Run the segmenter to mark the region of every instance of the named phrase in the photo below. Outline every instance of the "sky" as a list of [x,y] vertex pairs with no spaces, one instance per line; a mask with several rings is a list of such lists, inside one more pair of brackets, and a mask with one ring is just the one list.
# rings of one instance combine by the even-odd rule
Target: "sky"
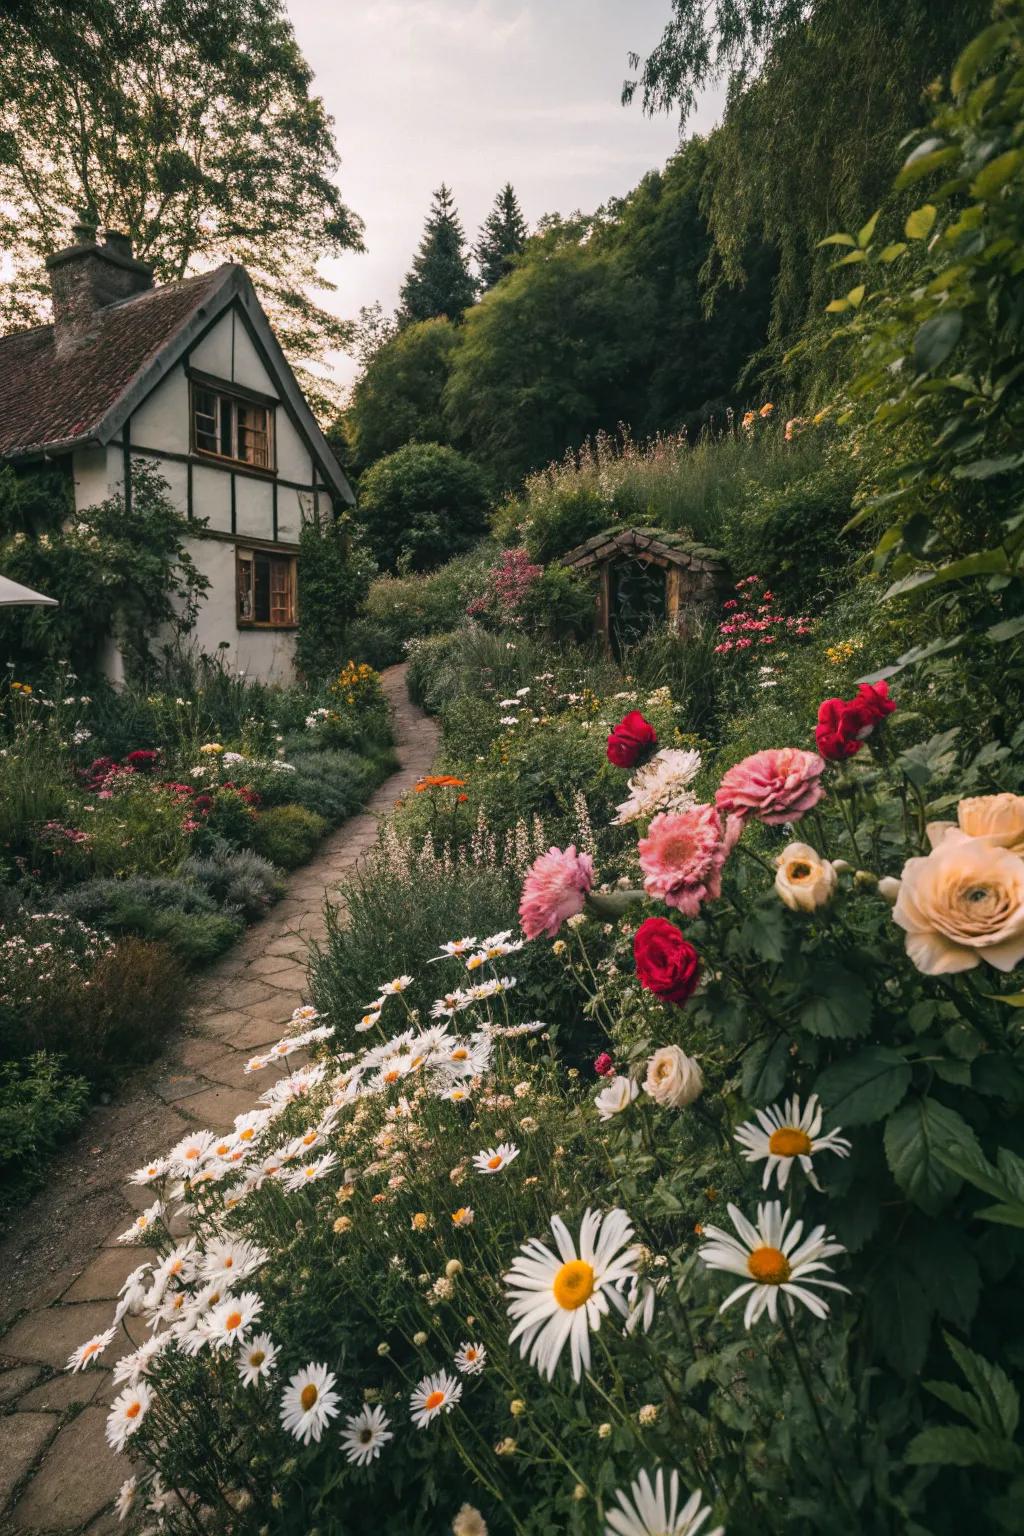
[[[531,227],[544,212],[589,212],[612,196],[624,194],[650,169],[660,166],[678,145],[678,122],[672,117],[645,118],[638,104],[624,109],[619,100],[631,48],[644,55],[656,44],[670,12],[669,0],[332,0],[287,0],[299,44],[315,75],[315,88],[333,117],[342,164],[338,179],[344,200],[364,220],[367,251],[324,262],[321,269],[338,287],[326,304],[349,318],[377,299],[391,311],[421,235],[432,193],[443,180],[452,188],[471,244],[501,185],[511,180]],[[721,98],[711,92],[686,130],[706,132],[719,117]],[[341,354],[332,360],[338,381],[349,384],[358,369],[355,360]]]

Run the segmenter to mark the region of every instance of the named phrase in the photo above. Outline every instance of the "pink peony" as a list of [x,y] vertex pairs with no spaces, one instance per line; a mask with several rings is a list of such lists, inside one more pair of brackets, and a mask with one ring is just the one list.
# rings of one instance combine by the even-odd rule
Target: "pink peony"
[[718,811],[710,805],[698,805],[677,814],[659,814],[651,822],[647,836],[639,841],[640,864],[645,876],[644,885],[648,894],[691,917],[696,916],[702,903],[721,895],[721,870],[742,829],[742,821],[732,816],[724,823]]
[[583,911],[585,898],[593,883],[593,862],[589,855],[577,852],[574,844],[563,850],[553,847],[536,859],[527,873],[523,887],[519,911],[523,931],[528,939],[534,939],[543,933],[553,939],[566,919]]
[[752,814],[766,824],[775,825],[796,821],[815,806],[825,792],[819,779],[825,768],[824,760],[817,754],[797,748],[768,749],[747,757],[726,773],[716,794],[717,810],[744,818]]

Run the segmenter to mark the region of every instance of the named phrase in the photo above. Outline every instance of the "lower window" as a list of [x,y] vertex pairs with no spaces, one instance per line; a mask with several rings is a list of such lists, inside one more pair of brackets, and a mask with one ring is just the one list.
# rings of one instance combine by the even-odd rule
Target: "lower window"
[[296,623],[296,576],[297,560],[294,555],[279,555],[260,550],[239,548],[237,552],[237,616],[239,625],[260,625],[272,627],[293,627]]

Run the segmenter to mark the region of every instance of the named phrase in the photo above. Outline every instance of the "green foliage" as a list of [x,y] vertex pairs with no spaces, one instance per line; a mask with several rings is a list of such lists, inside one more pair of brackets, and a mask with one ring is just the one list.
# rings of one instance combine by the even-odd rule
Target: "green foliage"
[[270,862],[250,850],[238,850],[223,842],[215,845],[207,855],[191,857],[181,865],[180,877],[204,889],[218,907],[239,911],[248,923],[263,916],[284,892],[285,883],[280,874]]
[[288,800],[323,818],[330,825],[337,825],[357,812],[366,802],[375,787],[398,763],[390,746],[371,752],[365,746],[362,753],[326,748],[311,752],[293,752],[290,759],[296,769],[287,786]]
[[215,897],[204,885],[186,878],[133,875],[125,879],[93,879],[82,884],[62,896],[63,909],[113,935],[134,935],[163,943],[188,966],[198,966],[213,960],[236,940],[244,927],[242,916],[236,910],[222,911]]
[[551,641],[579,642],[588,639],[593,634],[595,599],[593,583],[577,573],[559,565],[545,567],[529,589],[522,604],[522,623],[525,631]]
[[298,574],[298,605],[301,618],[297,647],[297,662],[303,674],[311,681],[321,681],[339,668],[344,658],[346,632],[355,614],[364,602],[375,568],[350,515],[346,512],[336,519],[312,518],[304,522],[300,535]]
[[476,464],[446,445],[411,443],[378,461],[361,480],[359,514],[379,565],[388,570],[402,569],[427,570],[470,547],[484,531],[488,481]]
[[[0,166],[0,245],[15,257],[0,300],[1,330],[37,322],[49,296],[43,258],[66,243],[80,209],[94,222],[130,234],[138,256],[154,265],[157,280],[170,281],[232,259],[247,267],[272,318],[276,335],[293,361],[316,358],[347,341],[348,327],[313,298],[311,291],[329,286],[317,270],[320,259],[361,247],[361,223],[346,207],[335,184],[338,158],[323,101],[310,93],[311,75],[280,0],[201,0],[184,10],[172,0],[88,0],[83,13],[52,5],[33,7],[10,22],[0,66],[0,94],[6,104]],[[315,403],[323,404],[323,383],[307,371],[303,382]]]
[[344,428],[354,464],[361,470],[410,442],[449,442],[449,434],[441,402],[460,334],[451,321],[443,316],[405,325],[371,355],[353,387],[351,401],[344,415]]
[[[146,682],[155,672],[151,638],[161,625],[178,637],[189,633],[209,582],[197,569],[187,549],[185,525],[167,493],[167,484],[150,463],[135,461],[130,507],[120,494],[78,511],[70,522],[66,486],[59,489],[49,474],[43,490],[25,489],[21,476],[8,466],[0,469],[0,559],[7,575],[57,599],[59,608],[8,608],[0,619],[0,646],[22,666],[53,665],[59,658],[72,656],[84,677],[97,668],[107,637],[117,640],[131,676]],[[26,505],[31,504],[32,532],[25,533]],[[49,501],[45,518],[39,504],[45,498]],[[195,524],[187,529],[190,538],[198,532]]]
[[464,232],[449,188],[443,183],[434,195],[421,242],[410,271],[401,287],[401,318],[405,323],[424,321],[442,317],[456,322],[474,299],[476,285],[468,267]]
[[[854,521],[888,524],[875,549],[875,566],[894,578],[886,596],[916,605],[931,635],[977,637],[1003,648],[1024,633],[1024,536],[1020,515],[1024,392],[1021,387],[1020,245],[1024,229],[1024,67],[1021,62],[1024,12],[1013,3],[965,51],[953,72],[949,97],[937,108],[930,128],[908,155],[895,184],[927,199],[906,218],[904,240],[884,243],[873,218],[858,234],[832,237],[860,257],[856,286],[828,307],[845,317],[838,335],[853,354],[856,371],[850,394],[870,409],[870,429],[888,449],[887,472]],[[1000,665],[1019,670],[1019,644],[1011,644]]]
[[512,184],[507,182],[496,197],[494,205],[481,228],[474,250],[479,269],[481,286],[486,292],[510,272],[525,249],[529,231]]
[[89,1090],[85,1079],[66,1072],[59,1057],[38,1052],[19,1063],[0,1063],[0,1212],[19,1201],[45,1181],[45,1165],[48,1157],[65,1144],[84,1114]]
[[261,812],[254,825],[253,840],[257,851],[273,863],[287,870],[294,869],[309,859],[316,845],[326,833],[329,824],[324,817],[300,805],[286,804],[271,807]]

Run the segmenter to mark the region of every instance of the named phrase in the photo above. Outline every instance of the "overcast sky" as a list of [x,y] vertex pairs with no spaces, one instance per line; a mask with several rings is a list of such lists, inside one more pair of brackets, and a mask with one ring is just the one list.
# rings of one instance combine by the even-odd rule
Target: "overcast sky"
[[[378,298],[390,311],[419,240],[433,190],[444,180],[452,187],[471,244],[501,184],[511,179],[530,225],[545,212],[590,211],[609,197],[627,192],[648,169],[661,165],[679,142],[675,118],[646,119],[639,108],[619,105],[629,49],[645,54],[657,41],[670,10],[668,0],[287,0],[300,46],[315,73],[315,87],[335,120],[342,195],[365,222],[367,252],[323,264],[338,290],[328,303],[347,317]],[[720,102],[712,95],[687,130],[706,131],[716,119]],[[357,370],[352,358],[336,358],[337,375],[347,383]]]

